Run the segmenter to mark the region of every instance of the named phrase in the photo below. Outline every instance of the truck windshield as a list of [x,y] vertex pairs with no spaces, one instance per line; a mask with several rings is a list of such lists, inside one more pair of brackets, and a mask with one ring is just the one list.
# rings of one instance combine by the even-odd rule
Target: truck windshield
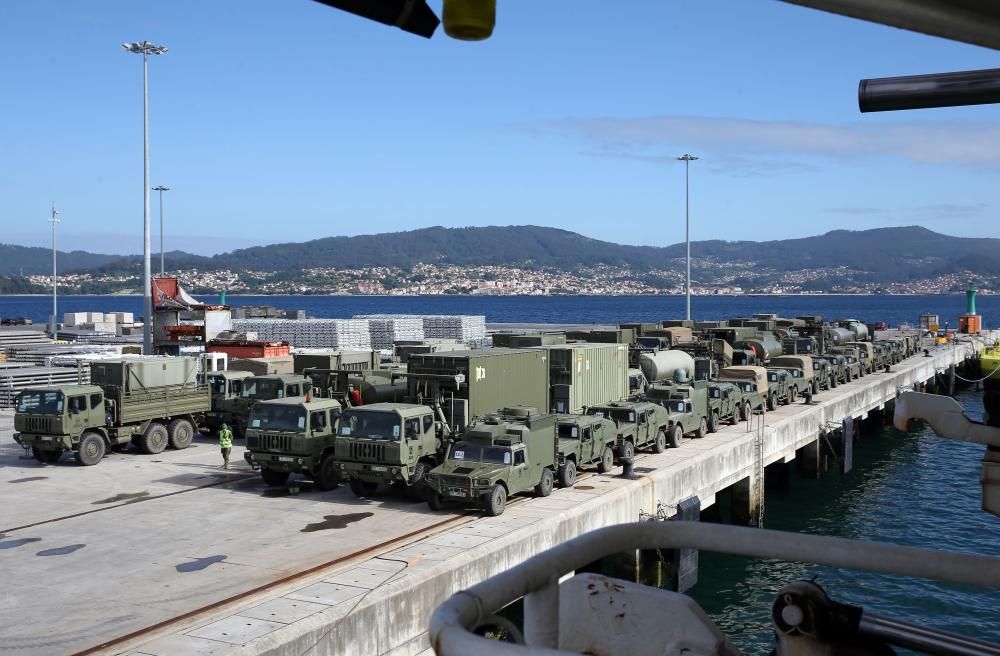
[[636,343],[641,347],[645,348],[654,349],[658,348],[660,346],[660,342],[658,338],[652,337],[640,337],[636,339]]
[[579,430],[576,425],[568,424],[560,424],[558,427],[558,436],[561,438],[578,438],[579,434]]
[[451,454],[451,458],[455,460],[500,464],[511,464],[511,453],[509,449],[502,447],[493,447],[473,445],[463,442],[459,442],[454,445]]
[[740,388],[745,392],[751,392],[756,391],[754,383],[748,382],[739,383]]
[[262,404],[256,404],[252,410],[250,424],[250,428],[254,429],[280,431],[304,431],[306,427],[306,412],[301,406]]
[[34,392],[28,391],[23,393],[19,396],[17,401],[16,412],[23,413],[58,415],[62,413],[64,405],[64,398],[62,393],[57,391],[40,391]]
[[671,412],[680,413],[685,413],[687,409],[686,408],[686,403],[683,401],[671,401],[668,406]]
[[343,436],[351,436],[396,441],[400,440],[401,430],[401,424],[400,417],[394,413],[386,412],[371,412],[349,411],[341,415],[339,434]]
[[284,385],[282,381],[278,380],[257,380],[251,379],[245,382],[241,396],[244,398],[251,398],[257,400],[270,400],[284,398]]
[[768,373],[768,381],[773,382],[779,381],[778,380],[778,374],[776,373]]
[[212,394],[217,394],[221,395],[226,393],[226,380],[222,375],[208,376],[208,382],[210,386]]
[[722,392],[720,388],[711,388],[710,391],[710,396],[713,398],[721,398],[722,394]]

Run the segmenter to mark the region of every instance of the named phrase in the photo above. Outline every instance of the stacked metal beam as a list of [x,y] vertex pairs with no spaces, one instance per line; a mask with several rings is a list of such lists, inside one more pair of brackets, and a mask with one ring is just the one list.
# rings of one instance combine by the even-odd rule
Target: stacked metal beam
[[0,369],[0,408],[9,408],[13,407],[16,396],[21,391],[32,387],[58,385],[69,385],[89,382],[89,367],[79,372],[75,369],[63,367],[20,367],[18,368],[6,368]]
[[450,339],[462,342],[470,346],[484,346],[488,344],[485,321],[485,316],[481,315],[404,315],[372,314],[370,315],[355,315],[355,319],[382,320],[389,320],[416,319],[421,321],[423,328],[423,337],[414,339]]
[[9,349],[16,347],[25,346],[52,344],[52,340],[47,337],[44,332],[33,330],[0,330],[0,353],[9,357]]
[[392,348],[396,342],[408,340],[420,340],[424,339],[423,323],[420,317],[406,316],[397,316],[373,317],[354,317],[358,319],[368,320],[372,348],[383,350]]
[[317,319],[295,320],[273,319],[233,319],[233,329],[241,333],[256,333],[258,339],[288,341],[293,347],[322,347],[346,350],[371,350],[371,338],[369,322],[365,320],[347,319]]

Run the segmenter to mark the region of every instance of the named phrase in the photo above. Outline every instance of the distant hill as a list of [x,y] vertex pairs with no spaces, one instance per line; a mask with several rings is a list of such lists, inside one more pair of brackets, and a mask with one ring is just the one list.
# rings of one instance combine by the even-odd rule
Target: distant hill
[[[433,227],[403,232],[322,239],[249,248],[209,257],[174,252],[167,254],[167,268],[219,269],[293,272],[305,268],[340,268],[382,265],[408,268],[417,263],[529,266],[567,270],[600,264],[630,267],[634,272],[677,267],[685,252],[683,243],[666,247],[630,246],[596,240],[565,230],[535,226],[493,226],[462,228]],[[703,260],[755,262],[759,266],[782,272],[843,266],[883,281],[903,281],[965,270],[986,274],[1000,274],[1000,239],[951,237],[912,225],[860,231],[837,230],[813,237],[762,242],[713,240],[692,243],[692,257]],[[25,273],[47,273],[51,268],[50,250],[0,244],[0,275],[18,275],[23,265]],[[139,256],[95,255],[77,251],[60,254],[60,271],[86,270],[99,271],[139,270],[141,264]]]

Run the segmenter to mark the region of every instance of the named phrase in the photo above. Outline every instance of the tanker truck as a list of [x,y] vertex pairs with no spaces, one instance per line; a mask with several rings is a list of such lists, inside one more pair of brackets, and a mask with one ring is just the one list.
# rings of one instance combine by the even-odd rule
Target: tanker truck
[[691,355],[684,351],[678,350],[661,350],[654,352],[641,353],[639,360],[640,367],[648,382],[653,383],[675,379],[679,371],[685,372],[687,381],[695,378],[695,362]]

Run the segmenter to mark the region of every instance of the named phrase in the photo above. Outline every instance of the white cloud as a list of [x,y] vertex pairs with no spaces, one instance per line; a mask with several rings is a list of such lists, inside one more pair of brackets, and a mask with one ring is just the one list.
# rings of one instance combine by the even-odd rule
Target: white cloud
[[598,153],[639,158],[647,157],[673,159],[659,153],[649,154],[646,149],[659,150],[667,146],[678,152],[686,147],[740,153],[740,157],[750,154],[835,157],[886,156],[924,163],[944,162],[977,166],[1000,167],[1000,123],[972,122],[920,122],[831,124],[708,117],[674,116],[581,118],[550,121],[549,127],[570,132],[599,145]]

